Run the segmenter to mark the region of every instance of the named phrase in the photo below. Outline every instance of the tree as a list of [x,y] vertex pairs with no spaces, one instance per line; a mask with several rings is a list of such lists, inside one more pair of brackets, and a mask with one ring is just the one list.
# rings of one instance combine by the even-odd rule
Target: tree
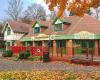
[[33,21],[29,18],[30,17],[24,16],[20,18],[20,22],[26,23],[29,24]]
[[88,12],[88,14],[93,16],[97,19],[100,19],[100,8],[98,7],[96,8],[91,8]]
[[51,20],[55,19],[57,12],[57,10],[53,10],[55,11],[51,11],[51,12],[48,16]]
[[9,16],[10,19],[18,21],[19,18],[21,14],[22,10],[23,2],[20,0],[9,0],[8,3],[9,6],[8,7],[7,11],[6,11],[8,16]]
[[55,6],[57,6],[59,10],[57,16],[57,17],[61,17],[65,9],[69,10],[70,11],[76,15],[81,16],[83,16],[86,12],[87,14],[87,12],[90,8],[91,7],[96,7],[100,6],[100,0],[71,0],[71,3],[70,0],[45,0],[47,5],[48,3],[49,5],[49,9],[52,10],[53,10]]
[[32,20],[35,19],[46,20],[46,13],[44,8],[41,4],[37,4],[35,3],[30,6],[24,11],[25,17],[28,17],[26,18]]

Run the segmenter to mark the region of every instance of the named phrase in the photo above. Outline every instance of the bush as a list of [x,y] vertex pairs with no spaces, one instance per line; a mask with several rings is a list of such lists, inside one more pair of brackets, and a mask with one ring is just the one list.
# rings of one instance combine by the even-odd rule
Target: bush
[[24,59],[24,52],[20,52],[22,53],[19,53],[19,59]]
[[33,56],[29,58],[31,61],[35,61],[42,60],[42,56]]
[[28,51],[24,52],[19,53],[19,59],[28,59],[30,55],[30,52]]
[[5,50],[2,55],[4,57],[12,57],[13,54],[11,50]]

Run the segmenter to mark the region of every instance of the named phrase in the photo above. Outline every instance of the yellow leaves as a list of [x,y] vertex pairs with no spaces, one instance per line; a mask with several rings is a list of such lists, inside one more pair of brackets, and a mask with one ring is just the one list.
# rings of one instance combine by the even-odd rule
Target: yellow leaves
[[9,72],[11,71],[7,72],[0,72],[0,80],[100,80],[100,72],[96,72],[82,73],[78,74],[77,72],[77,74],[75,73],[66,72],[62,71],[15,71]]
[[78,75],[77,77],[77,74],[68,73],[66,72],[67,73],[60,71],[15,71],[11,72],[0,72],[0,80],[66,80],[64,79],[68,80],[66,79],[74,80],[80,76]]

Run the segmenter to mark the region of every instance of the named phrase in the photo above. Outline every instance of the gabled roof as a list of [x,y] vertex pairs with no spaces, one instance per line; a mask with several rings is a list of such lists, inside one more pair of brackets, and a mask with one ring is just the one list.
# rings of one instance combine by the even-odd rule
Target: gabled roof
[[37,20],[36,20],[32,27],[33,27],[37,24],[39,24],[40,27],[46,27],[46,29],[49,25],[48,26],[49,21]]
[[32,25],[30,24],[23,23],[21,22],[14,21],[10,21],[6,22],[6,23],[2,31],[2,34],[4,32],[7,26],[8,24],[14,32],[15,32],[28,33],[29,31],[32,27]]
[[72,34],[77,33],[83,31],[87,31],[91,33],[100,34],[100,21],[95,19],[95,18],[92,17],[88,15],[83,16],[85,17],[73,16],[67,17],[62,20],[66,20],[71,22],[71,24],[69,25],[64,25],[68,27],[63,31],[57,32],[55,32],[53,30],[53,26],[52,21],[46,21],[38,20],[39,24],[41,24],[41,26],[44,26],[48,28],[49,29],[45,29],[45,31],[41,33],[35,34],[33,33],[32,24],[28,24],[14,21],[10,21],[8,22],[11,27],[13,30],[13,31],[17,32],[21,32],[28,33],[26,36],[26,37],[37,36],[39,34],[48,34],[46,35],[56,34],[60,35],[67,34]]
[[66,25],[71,24],[70,20],[63,18],[64,19],[58,18],[57,17],[53,20],[52,25],[53,23],[53,26],[58,19],[64,24],[68,24]]
[[28,33],[30,28],[33,26],[29,24],[28,24],[15,21],[9,21],[8,23],[14,32],[19,32]]
[[100,21],[88,15],[83,16],[85,17],[73,16],[69,17],[66,19],[71,20],[71,21],[72,22],[70,26],[66,31],[65,29],[64,34],[70,34],[77,33],[81,31],[86,31],[97,34],[100,34]]

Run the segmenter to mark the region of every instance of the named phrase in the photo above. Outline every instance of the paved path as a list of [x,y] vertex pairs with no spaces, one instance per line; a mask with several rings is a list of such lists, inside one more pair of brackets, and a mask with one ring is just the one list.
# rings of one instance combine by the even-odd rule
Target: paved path
[[0,59],[0,71],[14,71],[12,70],[17,71],[15,70],[20,71],[25,71],[29,70],[27,71],[36,70],[52,70],[57,71],[55,70],[59,71],[57,70],[62,71],[67,71],[81,73],[86,73],[92,71],[100,71],[100,66],[96,67],[90,66],[84,66],[71,64],[63,62],[52,62],[46,63],[40,62],[26,61],[17,61],[2,59]]

